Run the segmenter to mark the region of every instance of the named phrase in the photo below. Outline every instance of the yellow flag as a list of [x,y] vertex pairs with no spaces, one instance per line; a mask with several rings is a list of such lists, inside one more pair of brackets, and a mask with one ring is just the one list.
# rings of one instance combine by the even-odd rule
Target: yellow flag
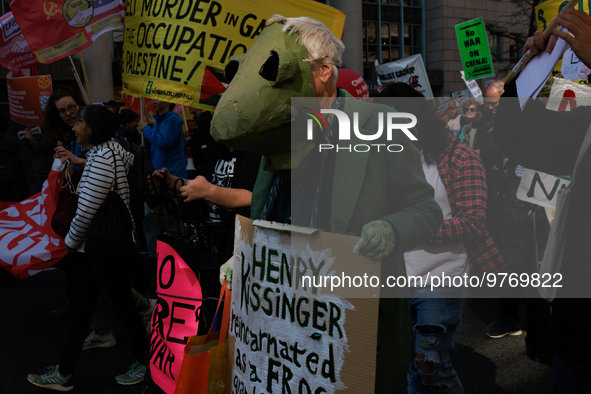
[[123,55],[123,92],[130,95],[147,97],[212,111],[226,87],[223,76],[223,69],[231,56],[246,52],[265,26],[267,20],[274,14],[290,17],[308,16],[324,23],[338,38],[342,38],[345,16],[342,12],[326,5],[310,0],[181,0],[172,2],[168,0],[126,0],[126,7]]

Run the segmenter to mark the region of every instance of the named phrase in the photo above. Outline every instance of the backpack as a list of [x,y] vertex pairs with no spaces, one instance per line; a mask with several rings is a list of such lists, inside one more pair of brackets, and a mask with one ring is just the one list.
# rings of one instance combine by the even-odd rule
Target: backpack
[[134,155],[134,161],[132,166],[130,167],[128,175],[128,182],[130,189],[131,198],[134,200],[145,201],[150,193],[147,177],[155,171],[150,159],[150,153],[138,143],[132,141],[124,135],[119,130],[115,132],[114,139],[121,144],[124,149]]

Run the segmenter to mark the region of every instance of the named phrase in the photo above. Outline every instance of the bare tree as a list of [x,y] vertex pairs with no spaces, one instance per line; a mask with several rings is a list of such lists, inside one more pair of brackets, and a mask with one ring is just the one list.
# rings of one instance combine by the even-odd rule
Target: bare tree
[[540,0],[517,0],[514,5],[515,11],[511,13],[503,14],[503,22],[496,21],[488,22],[486,26],[488,34],[492,41],[498,40],[502,43],[510,42],[506,45],[499,44],[495,47],[491,47],[491,51],[495,57],[495,67],[499,74],[504,74],[511,70],[521,56],[522,49],[528,37],[532,35],[536,30],[535,8],[540,2]]

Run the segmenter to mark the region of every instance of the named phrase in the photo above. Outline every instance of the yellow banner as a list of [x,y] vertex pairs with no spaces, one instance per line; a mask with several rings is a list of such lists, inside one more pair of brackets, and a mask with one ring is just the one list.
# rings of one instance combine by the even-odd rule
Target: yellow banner
[[126,0],[124,43],[123,92],[130,95],[147,97],[212,111],[226,88],[222,70],[231,56],[245,52],[259,35],[270,17],[274,14],[290,17],[308,16],[324,23],[338,38],[342,38],[345,16],[341,11],[312,0],[234,0],[214,1],[184,0],[172,2],[168,0]]
[[[540,4],[535,8],[536,22],[537,30],[544,31],[548,25],[552,22],[561,10],[567,5],[568,1],[560,0],[549,0]],[[587,0],[580,0],[574,9],[578,10],[582,10],[589,14],[590,6],[591,1]]]

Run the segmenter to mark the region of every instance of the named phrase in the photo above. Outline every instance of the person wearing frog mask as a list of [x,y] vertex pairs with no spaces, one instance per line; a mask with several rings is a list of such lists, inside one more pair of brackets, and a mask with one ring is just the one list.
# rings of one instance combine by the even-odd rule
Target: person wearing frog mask
[[[393,111],[387,107],[356,101],[345,91],[335,87],[344,46],[322,23],[310,18],[284,18],[275,14],[246,54],[232,57],[226,68],[226,77],[231,80],[228,89],[221,98],[212,121],[212,135],[218,142],[264,156],[252,197],[251,218],[275,221],[318,228],[334,232],[357,234],[361,236],[357,244],[350,246],[356,253],[370,258],[382,260],[382,279],[389,275],[405,275],[403,253],[433,237],[442,221],[442,212],[433,198],[433,189],[425,180],[418,151],[404,133],[394,131],[392,141],[372,141],[403,146],[403,153],[382,153],[360,154],[329,152],[317,154],[317,145],[327,136],[317,132],[315,141],[292,140],[291,121],[293,113],[302,110],[294,105],[293,97],[316,97],[316,110],[335,109],[348,114],[350,119],[357,113],[362,134],[373,135],[378,127],[378,113]],[[407,299],[383,298],[380,302],[377,367],[375,391],[381,393],[394,392],[404,381],[407,366],[412,357],[410,314]],[[232,261],[222,267],[221,277],[229,279]],[[351,135],[350,143],[364,143],[358,137]],[[337,123],[327,117],[332,129]],[[329,139],[336,140],[336,131]]]

